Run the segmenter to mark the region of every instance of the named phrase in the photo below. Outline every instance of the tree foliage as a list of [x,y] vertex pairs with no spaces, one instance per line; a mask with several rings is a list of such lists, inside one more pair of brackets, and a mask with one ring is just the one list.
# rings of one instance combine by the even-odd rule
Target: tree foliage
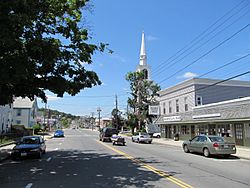
[[93,44],[89,43],[89,31],[83,25],[83,15],[86,11],[86,3],[90,0],[2,0],[0,3],[0,66],[0,104],[5,104],[12,103],[13,96],[26,96],[32,99],[36,96],[40,97],[46,102],[45,89],[55,93],[58,97],[62,97],[65,92],[71,95],[77,94],[81,89],[88,88],[102,84],[95,72],[86,70],[82,64],[92,64],[92,56],[95,51],[104,51],[106,48],[106,44]]
[[[160,91],[160,85],[156,84],[151,80],[144,79],[144,73],[142,72],[129,72],[126,76],[126,80],[130,82],[131,97],[128,98],[128,103],[130,107],[134,109],[134,114],[140,123],[142,123],[147,119],[149,118],[148,110],[149,106],[157,103],[156,98],[157,95],[158,97],[158,91]],[[135,120],[135,117],[131,118]]]
[[114,108],[111,113],[112,117],[112,124],[116,129],[120,130],[123,123],[122,112],[115,108]]

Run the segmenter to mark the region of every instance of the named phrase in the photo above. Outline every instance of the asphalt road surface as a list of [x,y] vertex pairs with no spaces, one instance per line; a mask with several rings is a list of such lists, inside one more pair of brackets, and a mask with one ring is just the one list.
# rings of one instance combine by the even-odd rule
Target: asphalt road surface
[[201,155],[184,153],[181,148],[158,143],[144,144],[132,143],[130,139],[126,139],[126,146],[114,146],[108,142],[100,142],[98,138],[98,132],[89,130],[77,129],[73,130],[65,130],[65,138],[54,138],[46,141],[47,149],[47,153],[40,159],[27,159],[15,161],[8,160],[0,164],[0,188],[51,188],[65,187],[68,188],[95,188],[103,187],[107,188],[114,187],[164,187],[173,188],[177,187],[188,188],[197,187],[212,188],[229,188],[233,187],[242,188],[250,188],[250,161],[232,157],[228,159],[220,158],[206,158]]

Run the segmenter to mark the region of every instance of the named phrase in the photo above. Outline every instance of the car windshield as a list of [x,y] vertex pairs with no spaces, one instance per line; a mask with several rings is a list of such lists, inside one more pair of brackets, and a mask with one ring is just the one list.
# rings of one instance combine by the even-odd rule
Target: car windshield
[[142,134],[141,132],[141,135],[146,136],[148,136],[148,133],[143,132]]
[[212,141],[210,142],[224,142],[224,138],[222,137],[210,137],[208,138]]
[[37,137],[29,137],[27,138],[23,138],[21,142],[23,144],[39,144],[39,138]]

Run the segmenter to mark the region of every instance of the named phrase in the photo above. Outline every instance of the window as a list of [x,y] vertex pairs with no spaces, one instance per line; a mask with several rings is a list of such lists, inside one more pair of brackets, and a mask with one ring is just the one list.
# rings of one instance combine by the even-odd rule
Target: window
[[189,129],[186,125],[182,125],[181,128],[181,134],[184,135],[189,134]]
[[198,106],[202,105],[202,97],[201,96],[197,96],[196,99],[196,105]]
[[172,105],[170,100],[169,103],[169,113],[172,113]]
[[178,114],[179,110],[179,99],[176,99],[176,111]]
[[21,116],[21,109],[17,109],[17,114],[15,115],[20,116]]
[[164,106],[166,106],[164,101],[163,106],[163,114],[166,114],[166,107]]
[[186,96],[184,99],[184,105],[185,111],[188,111],[188,107],[187,98]]
[[21,124],[21,122],[22,121],[18,120],[17,119],[16,124]]

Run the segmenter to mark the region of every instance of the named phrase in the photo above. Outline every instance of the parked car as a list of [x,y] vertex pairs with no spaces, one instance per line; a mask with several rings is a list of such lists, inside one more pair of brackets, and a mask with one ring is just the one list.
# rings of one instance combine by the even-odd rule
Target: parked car
[[227,142],[223,137],[211,135],[198,135],[200,136],[195,136],[195,137],[187,141],[184,141],[182,146],[185,153],[191,152],[204,153],[202,154],[206,157],[208,157],[211,155],[223,155],[226,157],[227,157],[231,154],[235,154],[236,152],[236,148],[235,143]]
[[152,137],[155,138],[160,138],[161,137],[161,133],[157,132],[158,133],[153,133]]
[[21,138],[20,142],[17,142],[15,147],[12,149],[11,156],[14,160],[19,158],[26,157],[34,157],[41,158],[42,156],[46,151],[46,146],[44,140],[41,136],[25,136]]
[[140,143],[142,142],[151,144],[152,143],[152,139],[148,133],[144,132],[136,132],[138,133],[134,133],[136,134],[132,136],[132,142],[136,142]]
[[125,138],[119,135],[115,134],[111,136],[111,140],[114,146],[116,144],[117,145],[121,145],[125,146],[125,142],[126,144],[125,139]]
[[104,142],[105,141],[111,141],[111,136],[114,134],[118,134],[119,131],[117,129],[109,127],[104,127],[104,128],[100,130],[99,139],[99,140]]
[[64,137],[64,131],[62,130],[56,130],[54,133],[54,137]]

